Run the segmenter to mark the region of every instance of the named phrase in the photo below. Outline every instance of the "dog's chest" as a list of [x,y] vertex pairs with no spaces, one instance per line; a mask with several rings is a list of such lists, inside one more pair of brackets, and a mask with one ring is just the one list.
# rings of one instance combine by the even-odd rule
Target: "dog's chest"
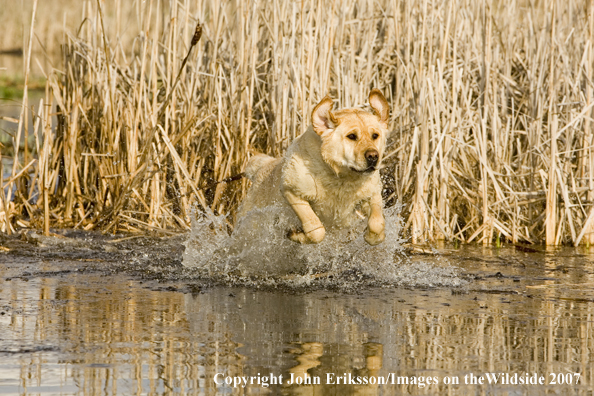
[[371,193],[369,186],[365,184],[349,182],[336,178],[335,180],[327,181],[322,185],[317,186],[316,196],[312,203],[312,207],[314,211],[326,225],[347,226],[353,223],[358,217],[355,211],[361,203],[370,199]]
[[283,166],[283,188],[291,191],[297,196],[307,201],[315,213],[326,226],[334,226],[345,227],[351,225],[359,217],[356,213],[357,206],[370,199],[378,190],[380,183],[378,174],[337,176],[333,169],[325,162],[319,153],[320,149],[317,135],[311,133],[302,135],[289,150],[288,156]]

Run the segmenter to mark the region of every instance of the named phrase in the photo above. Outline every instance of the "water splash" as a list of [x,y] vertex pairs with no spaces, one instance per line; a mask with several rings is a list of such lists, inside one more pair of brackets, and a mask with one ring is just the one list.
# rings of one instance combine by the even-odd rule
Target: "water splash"
[[439,286],[457,287],[463,283],[454,267],[435,261],[412,262],[403,252],[401,206],[396,205],[384,211],[386,226],[386,240],[378,246],[370,246],[364,241],[365,223],[363,219],[351,229],[327,229],[325,240],[318,244],[305,245],[293,242],[286,237],[287,230],[299,225],[298,219],[288,206],[276,206],[253,210],[238,221],[232,234],[228,236],[225,216],[215,216],[211,211],[200,215],[194,222],[189,238],[185,242],[184,265],[195,270],[202,276],[217,279],[224,278],[228,283],[278,285],[301,287],[314,284],[331,287],[347,288],[362,284],[422,286],[428,287]]

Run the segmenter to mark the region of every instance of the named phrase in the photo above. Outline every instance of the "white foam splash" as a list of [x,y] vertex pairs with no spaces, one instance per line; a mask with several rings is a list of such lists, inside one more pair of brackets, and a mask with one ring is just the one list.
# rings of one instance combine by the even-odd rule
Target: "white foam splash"
[[254,210],[238,221],[231,236],[226,233],[225,217],[208,212],[202,215],[194,223],[189,237],[186,241],[183,262],[186,267],[195,269],[207,276],[226,276],[232,283],[234,279],[255,279],[268,285],[280,283],[293,286],[306,286],[315,280],[324,279],[334,285],[343,285],[347,287],[352,275],[359,279],[364,278],[376,283],[398,285],[423,286],[459,286],[461,281],[454,268],[437,263],[426,262],[416,263],[410,262],[402,253],[403,240],[400,235],[402,220],[399,214],[402,206],[398,205],[384,210],[386,226],[386,240],[377,246],[370,246],[364,240],[365,224],[363,220],[350,230],[338,229],[327,229],[325,240],[318,244],[297,244],[286,237],[287,230],[298,225],[298,220],[290,208],[277,206]]

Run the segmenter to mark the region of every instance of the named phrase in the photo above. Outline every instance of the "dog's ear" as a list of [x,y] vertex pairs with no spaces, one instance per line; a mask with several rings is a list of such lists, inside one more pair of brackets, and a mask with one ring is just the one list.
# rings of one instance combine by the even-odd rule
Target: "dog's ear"
[[316,133],[321,136],[325,131],[336,128],[337,121],[334,115],[332,114],[333,102],[330,96],[327,95],[316,105],[312,112],[312,120],[313,128]]
[[369,93],[369,102],[371,107],[375,113],[380,119],[381,122],[387,126],[389,115],[389,104],[380,90],[375,88]]

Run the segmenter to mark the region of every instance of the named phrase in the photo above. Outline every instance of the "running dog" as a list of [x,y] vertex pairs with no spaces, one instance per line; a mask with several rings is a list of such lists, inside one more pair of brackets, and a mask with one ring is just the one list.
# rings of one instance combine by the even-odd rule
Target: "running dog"
[[355,221],[358,212],[367,217],[367,227],[364,238],[371,245],[377,245],[385,239],[381,192],[382,188],[379,171],[388,132],[389,105],[384,96],[377,88],[369,93],[369,103],[373,113],[354,108],[333,111],[333,100],[328,96],[322,99],[312,111],[310,128],[292,142],[283,158],[275,158],[262,154],[254,155],[246,165],[245,174],[253,183],[238,213],[239,219],[251,210],[279,204],[291,206],[301,223],[301,228],[289,231],[289,239],[301,243],[319,243],[324,239],[327,227],[347,227]]

